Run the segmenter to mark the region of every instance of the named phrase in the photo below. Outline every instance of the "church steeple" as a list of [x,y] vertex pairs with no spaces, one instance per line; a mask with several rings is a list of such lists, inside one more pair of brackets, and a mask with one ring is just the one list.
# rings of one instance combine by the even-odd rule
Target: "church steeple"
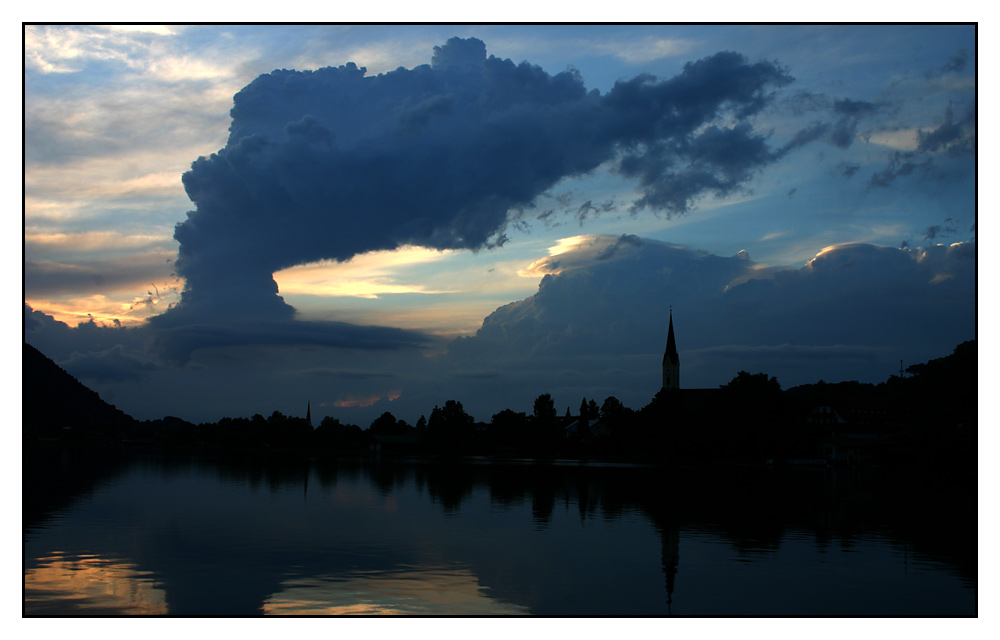
[[307,400],[307,408],[306,421],[309,426],[312,427],[311,412],[311,402]]
[[662,388],[667,389],[674,389],[679,388],[679,359],[677,351],[672,320],[672,308],[669,319],[668,334],[666,347],[662,362]]

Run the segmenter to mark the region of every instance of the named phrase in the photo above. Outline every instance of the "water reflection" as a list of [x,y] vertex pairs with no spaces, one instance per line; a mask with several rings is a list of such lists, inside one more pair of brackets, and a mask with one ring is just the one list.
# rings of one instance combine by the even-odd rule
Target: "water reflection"
[[[115,474],[102,476],[93,485],[25,531],[25,614],[101,613],[195,615],[321,614],[764,615],[974,615],[977,554],[965,542],[976,529],[961,500],[935,501],[922,494],[916,503],[890,481],[820,471],[788,475],[759,470],[717,472],[549,464],[409,463],[388,460],[319,462],[299,458],[215,459],[152,457],[117,462]],[[87,576],[99,571],[105,590],[95,593]]]
[[48,557],[38,559],[38,565],[26,571],[24,605],[25,613],[37,615],[59,614],[126,615],[162,615],[168,613],[165,592],[154,584],[149,571],[142,571],[132,562],[100,558],[94,555],[73,556],[57,552]]
[[270,615],[434,615],[447,612],[452,615],[524,615],[530,613],[526,607],[500,602],[489,597],[489,589],[480,585],[475,575],[469,569],[424,566],[383,572],[358,572],[341,576],[309,576],[292,578],[282,583],[280,591],[264,602],[263,613]]

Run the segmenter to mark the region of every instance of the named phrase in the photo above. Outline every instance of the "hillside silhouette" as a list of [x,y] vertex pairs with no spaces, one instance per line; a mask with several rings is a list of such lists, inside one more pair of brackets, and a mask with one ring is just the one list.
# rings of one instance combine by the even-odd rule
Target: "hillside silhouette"
[[107,402],[31,345],[24,343],[22,377],[22,429],[24,446],[22,450],[22,518],[25,531],[33,528],[90,491],[101,482],[113,476],[121,465],[121,457],[114,446],[137,421]]
[[136,425],[135,419],[100,398],[99,394],[84,385],[33,346],[23,343],[22,393],[22,420],[23,436],[27,439],[71,435],[86,437],[120,437],[127,428]]

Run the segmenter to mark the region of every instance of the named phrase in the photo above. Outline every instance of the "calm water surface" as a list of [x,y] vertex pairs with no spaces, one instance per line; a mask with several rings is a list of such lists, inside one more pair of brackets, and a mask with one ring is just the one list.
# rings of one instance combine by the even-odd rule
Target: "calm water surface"
[[24,613],[31,615],[483,614],[502,615],[976,615],[976,517],[960,511],[935,514],[919,506],[921,495],[902,502],[899,484],[846,471],[748,471],[722,476],[700,472],[670,472],[644,467],[466,462],[459,464],[392,461],[243,461],[145,456],[98,465],[66,452],[44,464],[25,460]]

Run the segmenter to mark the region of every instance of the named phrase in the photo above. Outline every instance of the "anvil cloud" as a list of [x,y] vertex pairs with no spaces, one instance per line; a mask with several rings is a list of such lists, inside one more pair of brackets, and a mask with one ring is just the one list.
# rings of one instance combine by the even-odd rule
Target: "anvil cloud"
[[588,173],[603,165],[638,180],[643,194],[635,205],[673,213],[686,211],[704,193],[726,194],[742,186],[777,154],[749,122],[770,102],[774,90],[793,81],[780,67],[726,51],[686,65],[679,75],[664,81],[645,74],[617,84],[606,94],[587,90],[579,74],[567,71],[552,76],[533,64],[488,56],[482,40],[453,38],[435,49],[431,64],[372,76],[353,64],[310,71],[278,70],[259,77],[235,95],[229,139],[222,151],[198,159],[182,179],[195,208],[175,230],[180,252],[176,267],[186,283],[178,313],[213,316],[291,316],[292,310],[279,301],[272,274],[281,269],[322,259],[346,260],[361,253],[412,245],[441,249],[476,249],[503,244],[511,213],[525,208],[563,179]]
[[411,422],[452,398],[483,421],[502,408],[529,411],[537,394],[552,393],[559,408],[613,395],[638,408],[656,392],[667,314],[673,306],[684,387],[722,385],[742,369],[773,374],[785,385],[853,378],[877,383],[906,364],[941,356],[976,334],[976,29],[964,25],[754,26],[175,26],[151,28],[28,25],[25,40],[24,338],[111,401],[140,419],[176,415],[193,421],[280,411],[333,416],[365,426],[385,410]]

